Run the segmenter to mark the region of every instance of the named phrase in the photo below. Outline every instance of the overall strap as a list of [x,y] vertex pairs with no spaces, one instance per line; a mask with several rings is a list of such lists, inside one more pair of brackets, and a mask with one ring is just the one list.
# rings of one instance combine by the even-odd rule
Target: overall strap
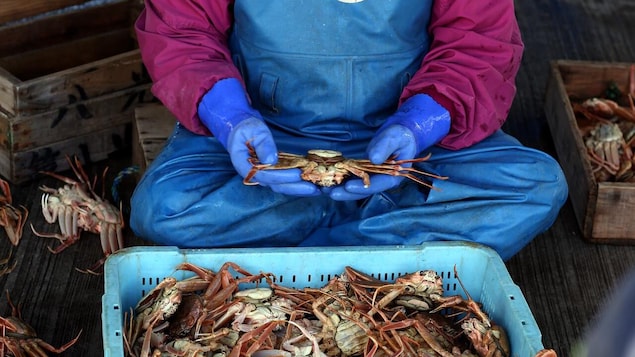
[[369,0],[353,3],[331,0],[278,0],[272,1],[250,0],[236,0],[234,10],[235,24],[230,43],[235,61],[244,77],[254,107],[259,110],[274,129],[290,134],[337,141],[366,140],[396,108],[397,102],[403,88],[420,65],[421,61],[429,46],[428,26],[432,1],[411,1]]

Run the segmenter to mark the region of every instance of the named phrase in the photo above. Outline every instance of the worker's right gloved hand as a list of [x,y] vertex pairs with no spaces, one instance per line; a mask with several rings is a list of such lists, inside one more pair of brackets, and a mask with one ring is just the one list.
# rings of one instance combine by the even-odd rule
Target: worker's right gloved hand
[[[411,160],[424,150],[437,143],[448,134],[451,126],[451,120],[449,112],[432,98],[426,94],[417,94],[405,101],[393,115],[387,118],[370,142],[367,149],[368,157],[372,164],[379,165],[394,156],[394,160]],[[370,180],[370,185],[366,186],[361,179],[351,179],[344,184],[331,190],[328,195],[335,200],[358,200],[395,187],[403,180],[403,176],[383,174],[372,174]],[[404,163],[402,167],[411,167],[412,163]]]
[[[249,161],[251,154],[247,145],[248,141],[254,150],[257,158],[262,164],[276,164],[278,159],[278,152],[271,132],[259,113],[249,105],[246,94],[241,84],[237,79],[229,78],[217,82],[208,93],[204,95],[198,107],[198,114],[202,122],[227,150],[235,170],[243,177],[247,177],[253,166]],[[300,179],[300,169],[288,169],[284,170],[269,170],[259,171],[250,181],[269,187],[275,192],[297,196],[312,196],[322,194],[316,185]]]

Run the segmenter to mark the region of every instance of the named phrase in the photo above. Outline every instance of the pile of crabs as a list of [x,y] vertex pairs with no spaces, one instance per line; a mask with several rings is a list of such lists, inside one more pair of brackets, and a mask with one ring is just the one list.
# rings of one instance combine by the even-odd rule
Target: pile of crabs
[[[42,172],[64,182],[62,186],[56,188],[41,186],[43,193],[41,200],[43,216],[47,223],[57,223],[60,233],[39,233],[31,224],[31,229],[36,236],[57,239],[60,244],[55,248],[48,248],[52,253],[56,254],[61,252],[78,241],[84,231],[99,235],[104,256],[91,267],[80,271],[93,274],[99,274],[106,257],[124,246],[122,230],[124,226],[123,216],[121,210],[105,199],[105,191],[100,195],[96,193],[94,188],[98,177],[91,180],[83,169],[78,159],[67,158],[69,165],[77,177],[77,181],[51,172]],[[79,334],[75,338],[59,348],[53,346],[38,337],[34,328],[22,319],[20,311],[11,301],[7,290],[7,299],[12,311],[10,316],[0,316],[0,357],[23,356],[45,357],[48,352],[60,354],[75,344],[79,338]],[[9,182],[0,178],[0,224],[11,244],[8,254],[0,256],[0,276],[10,274],[18,263],[12,260],[13,249],[19,245],[29,213],[25,206],[14,204]],[[106,169],[103,174],[105,178]]]
[[[192,277],[181,280],[169,277],[160,282],[154,289],[144,296],[125,318],[124,329],[124,345],[127,356],[252,356],[256,357],[327,356],[510,356],[510,349],[505,330],[493,322],[474,300],[458,296],[443,296],[443,279],[433,270],[419,271],[401,276],[392,282],[381,281],[351,267],[319,288],[293,289],[276,284],[274,275],[267,273],[253,275],[231,262],[226,262],[217,272],[189,263],[181,263],[176,270],[194,273]],[[238,289],[239,284],[260,282],[265,280],[266,285]],[[542,350],[537,356],[556,356],[553,350]],[[239,274],[235,277],[231,274],[229,267]]]
[[635,65],[631,70],[631,79],[630,89],[628,93],[621,92],[615,83],[611,83],[607,89],[605,97],[594,97],[572,103],[579,131],[583,139],[596,181],[601,182],[635,182],[635,157],[632,152],[635,144],[635,106],[634,102],[635,90]]

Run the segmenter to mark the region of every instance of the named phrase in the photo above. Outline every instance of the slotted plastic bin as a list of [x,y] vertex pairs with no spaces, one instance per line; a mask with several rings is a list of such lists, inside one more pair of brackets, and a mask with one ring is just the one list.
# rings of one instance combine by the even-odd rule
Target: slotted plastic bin
[[102,300],[103,343],[106,357],[123,357],[123,317],[144,295],[166,277],[172,276],[180,280],[193,275],[188,272],[176,271],[175,267],[182,262],[189,262],[216,271],[224,262],[232,261],[251,273],[268,272],[276,275],[277,283],[284,286],[298,288],[323,286],[334,276],[342,273],[347,265],[383,280],[392,281],[402,275],[419,270],[432,269],[442,276],[446,295],[465,294],[454,275],[455,265],[459,277],[474,300],[482,303],[484,311],[508,332],[513,357],[532,357],[543,348],[541,333],[520,289],[512,280],[501,258],[492,249],[473,244],[458,242],[432,242],[417,246],[343,247],[333,247],[226,249],[179,249],[172,247],[133,247],[124,249],[110,256],[105,263],[105,293]]

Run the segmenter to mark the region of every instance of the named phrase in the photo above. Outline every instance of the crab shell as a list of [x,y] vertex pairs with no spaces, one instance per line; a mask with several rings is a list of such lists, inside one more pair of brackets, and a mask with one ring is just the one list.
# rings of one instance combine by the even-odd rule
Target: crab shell
[[622,162],[620,151],[624,148],[626,144],[621,130],[617,124],[611,123],[601,123],[591,130],[585,140],[585,144],[591,156],[590,159],[608,170],[610,174],[614,175],[618,172]]
[[[315,149],[307,151],[307,159],[309,163],[303,170],[301,177],[302,179],[324,187],[329,187],[340,184],[349,176],[352,167],[342,155],[340,151],[330,150]],[[368,175],[360,171],[354,174],[363,178]]]

